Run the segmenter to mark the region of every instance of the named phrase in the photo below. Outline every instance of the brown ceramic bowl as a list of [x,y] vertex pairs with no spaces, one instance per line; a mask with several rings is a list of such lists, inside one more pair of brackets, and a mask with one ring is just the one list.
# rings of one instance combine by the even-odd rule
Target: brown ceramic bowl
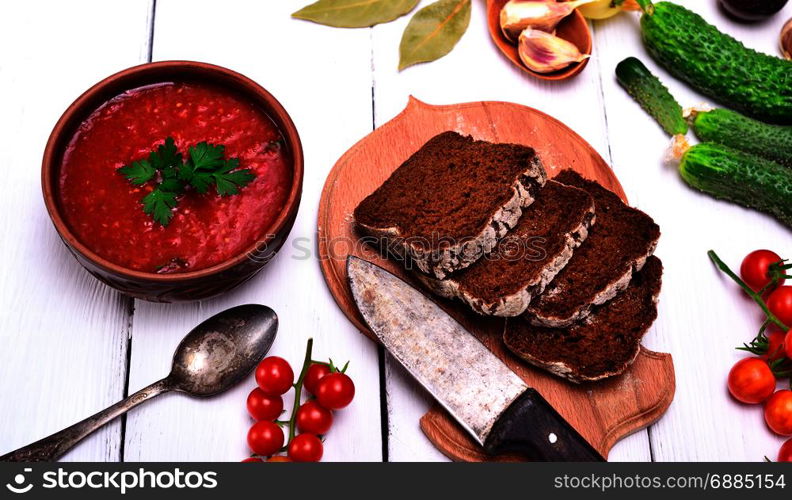
[[[189,301],[203,299],[223,293],[254,276],[276,253],[285,241],[295,221],[301,197],[303,174],[303,152],[298,132],[287,112],[271,94],[249,78],[227,69],[204,63],[185,61],[166,61],[135,66],[110,76],[89,89],[68,108],[57,123],[48,140],[42,164],[42,187],[46,207],[60,237],[79,262],[95,277],[123,293],[137,298],[159,302]],[[209,83],[232,90],[259,106],[273,121],[280,130],[292,159],[292,185],[283,209],[260,241],[253,243],[246,251],[212,267],[184,273],[161,274],[132,270],[113,263],[99,256],[77,239],[63,218],[57,192],[63,153],[78,126],[98,107],[110,99],[125,91],[143,86],[168,81],[193,81]]]
[[[518,51],[517,44],[507,39],[500,28],[500,12],[508,0],[487,0],[487,13],[489,30],[494,43],[511,62],[527,73],[536,78],[550,81],[561,80],[573,77],[582,71],[588,63],[588,58],[581,62],[573,64],[563,69],[549,73],[539,73],[531,70],[521,61]],[[592,37],[587,21],[579,11],[575,10],[558,24],[555,35],[574,44],[584,54],[592,54]]]

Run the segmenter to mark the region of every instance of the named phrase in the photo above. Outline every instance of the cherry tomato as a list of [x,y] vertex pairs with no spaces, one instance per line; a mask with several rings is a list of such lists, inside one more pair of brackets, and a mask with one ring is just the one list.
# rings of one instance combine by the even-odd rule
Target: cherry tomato
[[271,456],[267,461],[268,462],[292,462],[292,461],[289,457],[281,455]]
[[765,287],[770,281],[768,274],[769,266],[774,263],[781,261],[781,257],[769,250],[755,250],[747,255],[742,262],[740,270],[740,274],[744,282],[754,291],[758,291]]
[[316,435],[307,433],[305,434],[300,434],[294,437],[288,447],[288,456],[295,462],[317,462],[321,460],[323,453],[323,445],[321,441]]
[[248,412],[251,417],[256,420],[268,420],[272,421],[277,419],[283,411],[283,399],[279,396],[271,396],[266,394],[259,388],[255,388],[250,392],[246,403]]
[[792,390],[780,390],[771,396],[765,404],[764,414],[766,422],[770,429],[777,434],[785,436],[792,435]]
[[759,358],[746,358],[737,362],[730,371],[728,377],[728,387],[730,392],[734,398],[744,403],[753,404],[758,404],[765,400],[772,395],[775,390],[776,384],[776,380],[767,362]]
[[294,373],[288,362],[282,358],[274,356],[270,356],[262,360],[256,368],[255,377],[260,388],[265,394],[270,395],[279,396],[286,393],[292,386],[294,382]]
[[785,346],[787,334],[777,330],[767,334],[768,344],[768,349],[767,354],[761,357],[770,361],[774,361],[786,357],[787,355]]
[[788,439],[782,446],[779,452],[777,460],[779,462],[792,462],[792,439]]
[[262,462],[264,461],[260,458],[256,457],[249,457],[241,461],[243,463],[260,462]]
[[771,312],[783,323],[788,326],[792,326],[792,286],[781,286],[772,292],[768,297],[766,303]]
[[319,363],[314,363],[309,366],[304,379],[304,388],[312,394],[315,394],[319,380],[330,373],[330,367],[327,365]]
[[296,421],[297,429],[302,433],[307,433],[321,435],[327,433],[331,428],[333,421],[333,416],[331,411],[321,406],[314,401],[306,401],[298,410],[296,416]]
[[787,333],[784,341],[786,356],[787,358],[792,359],[792,329],[790,329]]
[[315,395],[319,404],[325,408],[333,410],[338,410],[347,406],[353,400],[355,392],[355,387],[350,377],[345,374],[336,372],[325,376],[319,382]]
[[264,420],[255,423],[248,431],[247,439],[249,448],[256,454],[264,456],[270,456],[277,452],[284,444],[284,435],[282,430],[278,425],[273,422]]

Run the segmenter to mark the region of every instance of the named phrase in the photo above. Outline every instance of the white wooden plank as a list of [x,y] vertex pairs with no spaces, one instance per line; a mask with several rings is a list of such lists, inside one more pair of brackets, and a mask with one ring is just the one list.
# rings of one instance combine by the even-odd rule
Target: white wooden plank
[[[64,109],[84,90],[112,72],[144,61],[146,51],[149,2],[85,0],[70,2],[51,1],[2,2],[0,17],[7,21],[0,33],[0,110],[0,152],[7,191],[0,199],[0,225],[4,235],[0,240],[0,339],[4,347],[0,352],[0,445],[0,454],[55,432],[117,401],[123,395],[129,302],[101,284],[84,271],[63,246],[46,214],[40,187],[40,159],[50,130]],[[118,460],[120,439],[118,422],[96,433],[66,456],[65,460]]]
[[[569,83],[547,84],[530,80],[499,55],[486,34],[482,2],[476,2],[469,32],[452,54],[440,61],[396,74],[399,39],[406,19],[370,30],[336,30],[291,20],[287,15],[305,2],[225,2],[221,11],[208,2],[159,0],[155,59],[192,58],[222,64],[246,73],[270,89],[287,106],[300,129],[306,146],[306,184],[301,214],[283,254],[249,285],[220,299],[201,304],[166,306],[138,303],[134,326],[130,391],[166,374],[173,349],[187,329],[217,310],[243,302],[267,302],[281,314],[281,334],[272,351],[298,364],[308,335],[316,337],[318,355],[352,359],[352,374],[358,385],[357,403],[340,413],[326,445],[327,460],[376,460],[380,459],[377,351],[351,327],[334,305],[312,260],[300,260],[294,244],[313,249],[316,205],[324,178],[335,159],[370,130],[370,51],[374,52],[378,126],[404,108],[408,93],[435,104],[487,99],[515,101],[542,109],[571,125],[608,159],[608,140],[598,90],[602,86],[614,167],[632,202],[656,217],[664,232],[658,252],[667,266],[659,319],[646,341],[648,347],[674,354],[678,380],[677,397],[667,416],[650,431],[656,460],[755,460],[774,455],[782,441],[765,430],[759,408],[738,406],[725,393],[725,373],[740,356],[732,347],[751,338],[759,321],[756,309],[709,265],[704,251],[714,247],[735,268],[745,252],[767,246],[782,253],[792,247],[789,232],[768,217],[710,199],[687,189],[672,169],[660,165],[666,142],[662,133],[619,88],[611,76],[616,63],[628,55],[638,55],[654,70],[658,70],[640,46],[635,15],[595,24],[595,59],[581,76]],[[8,348],[0,356],[0,398],[15,404],[0,406],[0,453],[57,430],[115,401],[123,391],[127,319],[124,300],[85,274],[64,250],[45,215],[38,180],[38,159],[52,125],[71,100],[94,82],[118,69],[144,61],[147,53],[147,19],[150,2],[7,2],[2,5],[3,19],[15,19],[0,34],[5,51],[0,56],[1,151],[14,189],[0,203],[0,222],[7,237],[0,241],[4,263],[0,265],[0,338]],[[244,397],[254,382],[249,384],[212,401],[193,401],[181,396],[167,396],[131,413],[127,429],[127,460],[237,460],[246,455]],[[391,460],[443,460],[421,435],[417,421],[429,405],[427,397],[398,366],[388,364],[388,383]],[[792,12],[790,7],[766,24],[743,26],[724,19],[710,2],[686,3],[752,46],[775,54],[779,26]],[[73,460],[115,460],[119,456],[118,424],[103,430],[66,457]],[[645,432],[617,444],[611,459],[648,460]],[[190,33],[190,16],[207,16],[228,30],[202,40]],[[657,71],[686,106],[704,100],[661,70]]]
[[[664,260],[665,272],[659,319],[645,341],[649,348],[673,353],[677,378],[676,398],[667,415],[651,429],[651,438],[655,460],[700,460],[761,461],[765,455],[774,457],[782,441],[765,429],[760,408],[739,405],[730,398],[726,389],[726,377],[731,365],[743,356],[733,349],[754,336],[760,322],[758,309],[744,297],[733,284],[711,266],[705,252],[714,248],[736,270],[744,255],[756,248],[772,248],[783,254],[792,251],[792,236],[787,229],[767,216],[709,198],[688,189],[673,167],[661,164],[668,141],[661,130],[619,87],[613,74],[616,64],[629,54],[638,57],[662,78],[684,107],[707,101],[657,66],[641,46],[636,15],[628,15],[598,24],[595,42],[602,66],[606,108],[615,170],[633,203],[653,216],[664,231],[656,253]],[[754,48],[776,54],[777,37],[782,23],[792,12],[790,7],[768,22],[750,26],[740,25],[726,19],[716,8],[716,2],[684,1],[686,5]]]
[[[545,82],[532,79],[502,56],[491,40],[487,27],[484,2],[473,2],[472,20],[468,31],[449,55],[437,61],[397,72],[399,40],[409,17],[374,28],[374,52],[376,125],[380,126],[403,109],[410,94],[430,104],[445,104],[484,100],[510,101],[537,108],[561,120],[585,138],[608,162],[609,156],[597,58],[593,59],[583,73],[573,80],[564,82]],[[389,361],[387,385],[389,425],[389,458],[394,461],[431,461],[443,458],[424,437],[418,426],[418,418],[427,410],[429,400],[399,367],[393,367]],[[611,460],[646,460],[650,458],[647,434],[642,431],[617,444],[611,454]]]
[[[301,209],[288,243],[262,273],[241,288],[220,298],[199,304],[173,305],[136,304],[132,343],[130,390],[135,390],[168,372],[171,353],[183,335],[199,321],[224,308],[247,302],[266,303],[279,313],[281,331],[270,353],[287,358],[296,368],[301,363],[307,337],[314,337],[316,359],[351,360],[349,372],[357,386],[356,402],[336,414],[336,423],[326,439],[324,460],[378,461],[382,459],[380,415],[379,371],[376,347],[345,320],[326,288],[316,260],[316,211],[323,182],[333,164],[352,144],[371,131],[371,81],[369,32],[365,30],[336,30],[292,19],[289,14],[303,5],[304,1],[272,2],[248,1],[225,1],[221,10],[213,1],[161,0],[157,1],[154,59],[194,59],[222,65],[246,74],[271,91],[289,111],[300,132],[305,150],[306,170]],[[255,384],[252,375],[249,382],[213,400],[199,401],[177,395],[155,402],[129,416],[127,429],[126,460],[240,460],[248,455],[245,438],[250,422],[245,409],[245,398]],[[201,25],[210,17],[213,27],[211,37],[194,37],[194,26]]]

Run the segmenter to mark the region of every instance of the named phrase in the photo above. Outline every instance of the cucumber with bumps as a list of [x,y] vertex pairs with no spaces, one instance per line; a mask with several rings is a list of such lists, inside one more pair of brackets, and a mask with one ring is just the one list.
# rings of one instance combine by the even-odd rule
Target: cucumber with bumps
[[693,122],[693,129],[696,135],[701,141],[719,143],[775,161],[788,167],[792,167],[792,126],[770,125],[744,116],[738,113],[725,109],[715,109],[710,111],[696,112]]
[[638,0],[644,11],[641,20],[642,37],[648,51],[656,61],[677,77],[685,81],[697,90],[724,105],[766,122],[782,124],[792,124],[792,61],[788,61],[749,49],[737,40],[721,32],[697,14],[673,2],[661,2],[654,4],[649,0]]
[[779,164],[754,155],[736,150],[720,144],[712,143],[700,143],[687,150],[682,157],[679,168],[681,176],[691,186],[718,198],[771,214],[788,227],[792,227],[792,170]]
[[[758,121],[727,109],[714,109],[705,111],[693,110],[692,127],[697,137],[704,142],[714,142],[763,157],[792,168],[792,126],[773,125]],[[682,108],[673,96],[658,78],[639,60],[633,57],[628,57],[616,66],[616,75],[619,83],[662,127],[669,135],[686,134],[688,126]]]
[[683,111],[681,106],[662,83],[641,61],[634,57],[628,57],[618,64],[615,71],[619,83],[648,114],[654,118],[668,135],[686,134],[689,126],[683,116]]

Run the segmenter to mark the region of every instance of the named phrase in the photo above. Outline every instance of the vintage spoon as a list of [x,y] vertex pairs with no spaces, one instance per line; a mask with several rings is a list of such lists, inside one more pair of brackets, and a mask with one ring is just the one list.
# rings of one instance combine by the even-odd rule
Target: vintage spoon
[[94,431],[138,405],[165,392],[176,391],[197,397],[211,396],[225,391],[243,379],[267,353],[273,342],[278,329],[278,320],[274,311],[267,306],[250,304],[234,307],[209,318],[196,327],[181,341],[174,354],[171,373],[165,378],[131,395],[127,398],[92,416],[63,430],[1,457],[0,461],[53,461]]

